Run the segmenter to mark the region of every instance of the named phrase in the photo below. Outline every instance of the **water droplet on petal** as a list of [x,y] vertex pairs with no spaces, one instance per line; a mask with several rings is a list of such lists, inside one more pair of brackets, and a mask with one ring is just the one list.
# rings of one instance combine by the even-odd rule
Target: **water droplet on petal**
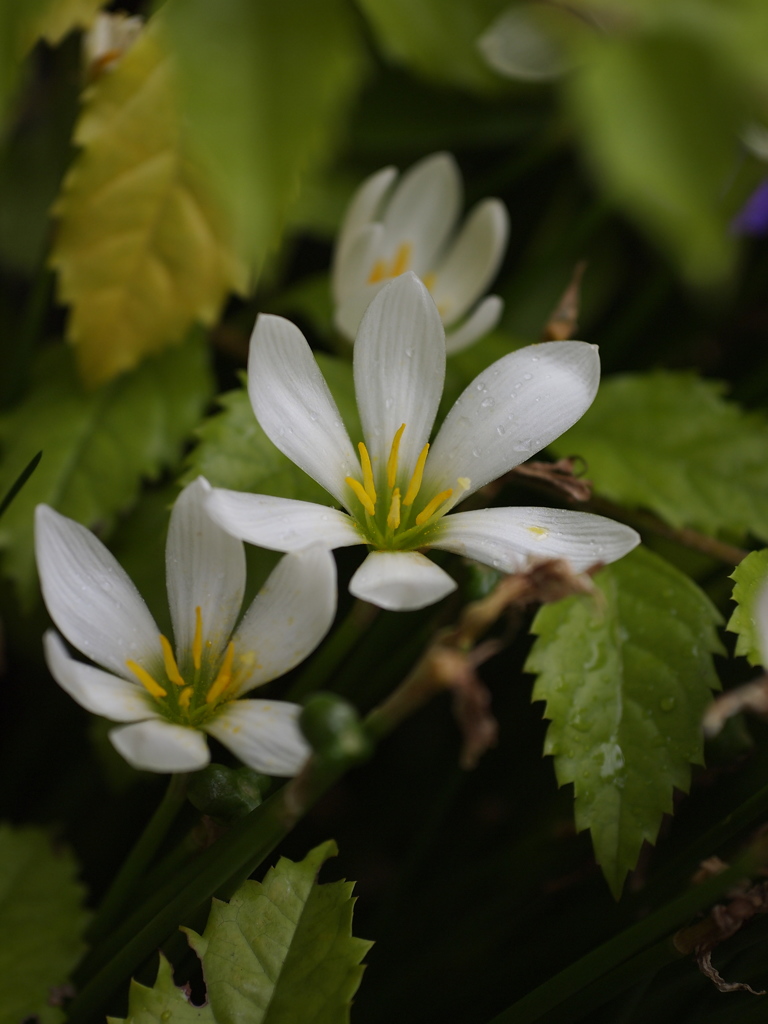
[[523,376],[523,380],[531,380],[534,376],[530,373],[525,373]]
[[392,397],[388,397],[385,402],[385,407],[388,411],[389,410],[393,407],[394,403],[394,398]]
[[482,451],[478,448],[476,447],[472,449],[472,455],[477,458],[481,457]]
[[489,408],[495,405],[495,398],[489,396],[483,399],[481,403],[481,407],[485,408]]
[[505,435],[506,431],[506,427],[502,424],[501,424],[496,427],[496,431],[499,436],[501,436]]

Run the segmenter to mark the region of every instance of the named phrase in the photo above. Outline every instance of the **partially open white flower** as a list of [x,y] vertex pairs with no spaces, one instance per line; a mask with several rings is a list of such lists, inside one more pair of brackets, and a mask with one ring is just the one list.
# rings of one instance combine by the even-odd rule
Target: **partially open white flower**
[[428,441],[442,394],[446,360],[443,326],[434,303],[422,282],[410,272],[389,283],[373,300],[361,323],[354,349],[354,380],[364,437],[355,450],[310,348],[299,329],[280,316],[260,315],[252,336],[248,372],[249,395],[258,421],[273,443],[333,496],[347,511],[296,500],[213,489],[206,505],[213,518],[236,536],[263,547],[290,552],[317,540],[333,548],[365,543],[372,550],[352,579],[349,590],[360,598],[388,609],[416,609],[435,602],[456,588],[452,577],[420,552],[436,547],[464,555],[511,573],[537,559],[566,558],[575,572],[620,558],[640,541],[634,530],[598,515],[547,508],[496,508],[446,515],[459,501],[539,451],[580,418],[592,402],[599,382],[599,360],[595,347],[578,341],[540,343],[511,353],[487,368],[459,397],[431,445]]
[[210,761],[205,733],[215,736],[251,768],[278,776],[295,775],[310,751],[297,726],[298,705],[279,701],[242,699],[244,693],[289,671],[314,649],[330,627],[336,609],[336,575],[333,557],[326,547],[316,545],[283,558],[234,631],[246,583],[243,545],[211,521],[204,511],[204,500],[211,487],[200,477],[181,492],[171,515],[166,551],[167,590],[176,647],[161,634],[140,594],[113,556],[88,529],[42,504],[36,510],[36,554],[43,596],[52,619],[65,638],[96,665],[72,658],[58,633],[51,630],[43,638],[47,662],[54,679],[87,711],[125,724],[109,732],[112,743],[133,767],[158,772],[185,772],[200,769]]
[[466,347],[494,328],[503,310],[503,301],[493,294],[477,302],[495,276],[504,254],[508,236],[508,213],[499,199],[484,199],[471,210],[458,232],[456,228],[462,204],[462,181],[456,162],[448,153],[436,153],[416,163],[395,185],[398,173],[394,167],[386,167],[363,182],[350,203],[341,228],[333,260],[332,281],[336,328],[352,342],[355,338],[362,316],[375,295],[388,281],[410,270],[415,272],[431,292],[446,329],[445,345],[450,354]]

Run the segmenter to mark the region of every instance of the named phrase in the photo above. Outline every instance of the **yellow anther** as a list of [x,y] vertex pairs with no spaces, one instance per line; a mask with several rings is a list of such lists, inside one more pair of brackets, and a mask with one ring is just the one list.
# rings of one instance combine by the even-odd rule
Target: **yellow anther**
[[374,515],[375,511],[375,506],[361,483],[353,478],[348,476],[344,480],[352,489],[366,510],[370,515]]
[[200,669],[202,661],[203,638],[202,631],[202,614],[200,606],[195,607],[196,624],[192,647],[193,663],[196,670]]
[[160,634],[160,639],[166,673],[169,680],[179,686],[185,686],[185,681],[181,675],[169,641],[164,635]]
[[431,517],[444,502],[452,496],[453,492],[453,488],[448,488],[434,497],[416,517],[415,521],[416,525],[421,526]]
[[410,264],[412,249],[411,243],[402,243],[399,247],[393,261],[392,267],[389,276],[396,277],[404,273],[408,270]]
[[234,645],[231,641],[228,645],[222,665],[206,697],[206,703],[210,704],[216,701],[222,693],[226,690],[230,683],[232,678],[232,666],[234,654]]
[[183,689],[179,695],[179,705],[183,710],[187,710],[190,706],[191,698],[193,694],[193,687],[189,686]]
[[372,467],[370,457],[364,442],[359,442],[358,447],[360,455],[363,478],[363,486],[366,493],[375,506],[377,496],[374,483]]
[[547,536],[550,531],[546,528],[535,526],[529,526],[527,529],[539,539],[541,539]]
[[432,272],[425,274],[422,279],[423,283],[427,289],[427,290],[431,291],[436,283],[436,274]]
[[416,466],[410,481],[403,501],[403,505],[408,506],[412,505],[419,492],[422,482],[425,464],[429,450],[429,443],[427,443],[422,450],[417,460]]
[[374,284],[379,282],[387,277],[386,265],[383,260],[378,260],[374,265],[368,279],[368,284]]
[[390,506],[387,518],[387,526],[391,529],[396,530],[400,525],[401,518],[400,513],[400,488],[395,488],[393,492]]
[[387,465],[387,475],[388,485],[390,489],[394,487],[396,479],[400,443],[406,425],[404,422],[397,431],[393,440]]
[[126,665],[129,670],[133,672],[152,697],[158,698],[167,696],[167,692],[143,667],[133,660],[127,660]]

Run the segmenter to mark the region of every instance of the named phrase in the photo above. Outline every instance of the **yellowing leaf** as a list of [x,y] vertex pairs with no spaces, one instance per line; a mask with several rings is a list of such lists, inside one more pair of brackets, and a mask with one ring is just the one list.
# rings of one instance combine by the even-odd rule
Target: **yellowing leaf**
[[68,326],[68,339],[76,346],[80,373],[88,385],[103,383],[140,362],[145,356],[180,341],[193,321],[214,322],[229,289],[244,291],[247,273],[234,253],[226,219],[210,193],[208,183],[185,142],[175,92],[170,59],[159,44],[154,28],[147,28],[112,73],[105,74],[85,92],[85,108],[75,130],[75,141],[83,148],[67,176],[54,210],[59,222],[51,263],[58,269],[60,298],[72,306]]
[[106,0],[48,0],[34,22],[34,37],[30,43],[36,38],[43,38],[52,45],[57,45],[72,29],[89,27]]

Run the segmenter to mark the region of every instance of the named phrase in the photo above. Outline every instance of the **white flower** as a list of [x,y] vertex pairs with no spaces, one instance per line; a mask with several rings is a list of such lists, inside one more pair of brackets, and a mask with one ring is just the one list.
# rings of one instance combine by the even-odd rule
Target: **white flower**
[[427,289],[412,272],[390,283],[374,299],[362,321],[354,347],[354,379],[364,438],[355,450],[307,342],[296,326],[278,316],[260,315],[252,336],[248,372],[249,395],[258,421],[276,446],[326,489],[347,512],[317,504],[213,488],[206,506],[213,518],[237,537],[267,548],[289,551],[319,540],[332,548],[366,543],[372,550],[352,579],[349,590],[358,597],[388,609],[417,609],[439,600],[456,587],[451,577],[421,553],[424,548],[441,548],[485,562],[505,572],[517,572],[535,559],[566,558],[576,572],[620,558],[640,540],[632,529],[592,514],[545,508],[495,508],[445,515],[462,499],[533,455],[575,422],[591,404],[599,382],[599,360],[595,347],[576,341],[541,343],[510,353],[484,371],[458,398],[431,446],[428,441],[442,393],[446,359],[441,320]]
[[143,599],[116,560],[89,530],[42,504],[36,509],[36,554],[43,596],[54,623],[71,644],[100,667],[72,658],[58,633],[52,630],[44,636],[45,655],[53,677],[84,709],[125,725],[110,731],[111,742],[133,767],[159,772],[185,772],[200,769],[210,761],[205,732],[227,745],[247,766],[280,777],[296,773],[310,751],[297,726],[298,706],[284,702],[241,698],[246,692],[281,675],[303,660],[317,645],[330,627],[336,609],[336,573],[332,554],[318,544],[282,559],[234,632],[246,583],[243,545],[212,522],[204,511],[204,499],[211,486],[201,477],[182,491],[172,511],[166,549],[167,588],[176,649],[161,635]]
[[462,180],[455,161],[448,153],[437,153],[416,163],[395,186],[398,171],[393,167],[386,167],[365,180],[352,198],[341,227],[333,261],[332,280],[336,328],[352,342],[364,313],[374,296],[387,282],[411,269],[420,277],[431,292],[447,331],[445,343],[448,353],[458,352],[494,328],[501,315],[503,302],[497,295],[488,296],[474,306],[495,275],[507,246],[508,217],[505,205],[498,199],[485,199],[473,208],[459,231],[455,231],[462,203]]

